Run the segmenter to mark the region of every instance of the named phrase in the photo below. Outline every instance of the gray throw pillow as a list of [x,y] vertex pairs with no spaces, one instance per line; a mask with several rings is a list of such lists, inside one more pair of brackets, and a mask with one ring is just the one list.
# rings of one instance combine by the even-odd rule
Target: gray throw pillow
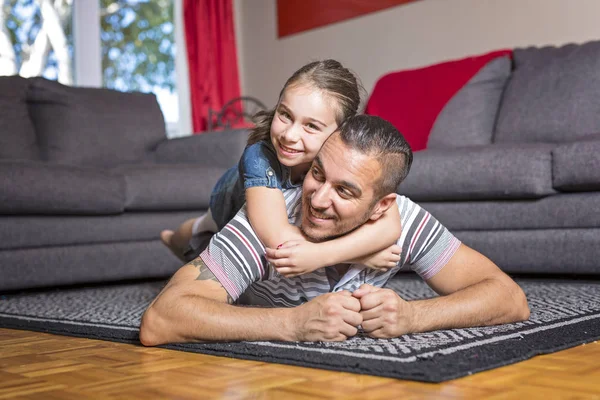
[[60,163],[106,167],[127,163],[133,163],[147,160],[152,150],[166,137],[165,123],[155,95],[140,93],[125,93],[107,89],[70,87],[42,78],[32,78],[29,96],[30,113],[35,125],[42,154],[45,160]]
[[24,78],[17,76],[8,76],[4,77],[0,77],[0,159],[21,159],[36,160],[40,158],[34,127],[29,115],[26,101],[29,82]]
[[511,71],[511,60],[507,56],[494,59],[481,68],[450,100],[438,115],[428,139],[427,148],[453,148],[467,146],[490,144],[492,140],[495,121],[502,94]]
[[579,45],[572,44],[560,47],[554,47],[515,49],[514,53],[515,68],[505,91],[499,112],[494,140],[496,142],[560,142],[600,132],[600,40]]

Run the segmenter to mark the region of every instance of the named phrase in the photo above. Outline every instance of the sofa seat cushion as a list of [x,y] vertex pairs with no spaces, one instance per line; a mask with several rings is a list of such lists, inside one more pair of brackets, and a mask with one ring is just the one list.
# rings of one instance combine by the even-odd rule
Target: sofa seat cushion
[[0,250],[76,245],[98,244],[102,243],[158,240],[160,232],[164,229],[174,229],[185,220],[201,216],[206,210],[167,212],[127,212],[116,215],[20,215],[2,216],[2,222],[0,226]]
[[498,115],[494,142],[560,142],[572,140],[576,137],[599,133],[600,121],[600,63],[600,40],[581,44],[571,44],[560,47],[552,47],[516,49],[513,54],[514,70],[506,88]]
[[594,140],[583,140],[575,142],[562,144],[553,149],[553,177],[555,189],[563,191],[600,191],[600,136],[594,135]]
[[111,167],[119,164],[146,161],[149,153],[166,137],[163,115],[153,94],[135,93],[125,93],[107,89],[95,88],[68,87],[43,78],[30,78],[29,110],[36,129],[43,158],[52,162],[103,167]]
[[129,211],[172,210],[194,210],[207,209],[209,205],[210,195],[217,181],[226,172],[225,168],[199,166],[195,164],[140,164],[138,165],[125,165],[117,167],[113,171],[123,174],[126,184],[126,204],[125,209]]
[[110,172],[88,168],[46,163],[36,161],[0,160],[0,214],[63,214],[67,215],[80,214],[115,214],[120,213],[124,210],[125,202],[125,183],[122,176]]
[[28,80],[19,76],[0,76],[0,159],[23,159],[36,160],[40,159],[35,130],[29,115],[27,104],[27,95],[29,84]]
[[[41,287],[47,287],[56,290],[56,286],[63,285],[122,283],[126,280],[143,280],[160,278],[164,280],[175,273],[182,264],[158,239],[148,241],[129,241],[67,246],[45,247],[0,251],[0,265],[2,265],[2,279],[0,279],[0,292]],[[101,310],[95,309],[107,315],[114,315],[111,309],[103,306]],[[90,312],[83,306],[81,312]]]
[[[483,254],[490,259],[504,271],[508,273],[530,273],[550,275],[568,275],[574,277],[578,274],[598,275],[600,271],[597,264],[600,257],[600,229],[562,229],[487,231],[453,231],[454,235],[466,245]],[[593,298],[592,302],[598,301]]]
[[418,204],[428,211],[451,231],[464,230],[476,231],[481,230],[553,229],[569,229],[600,228],[600,191],[585,193],[560,193],[540,199],[520,200],[474,201],[450,202],[422,202]]
[[518,199],[539,198],[555,193],[552,184],[551,145],[537,145],[503,146],[496,145],[471,147],[444,150],[438,149],[430,149],[414,153],[414,161],[409,174],[399,188],[399,193],[407,196],[416,201],[492,200],[497,199]]

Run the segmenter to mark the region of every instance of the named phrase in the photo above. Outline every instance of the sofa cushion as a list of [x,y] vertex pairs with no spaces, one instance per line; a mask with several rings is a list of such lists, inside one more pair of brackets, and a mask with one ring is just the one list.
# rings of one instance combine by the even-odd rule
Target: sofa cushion
[[594,135],[594,139],[586,140],[582,140],[575,142],[562,144],[553,149],[553,178],[554,188],[563,191],[595,191],[600,190],[600,135]]
[[34,127],[29,115],[26,101],[28,88],[29,84],[28,80],[18,76],[10,76],[6,77],[0,76],[0,159],[25,159],[36,160],[40,158]]
[[94,215],[103,214],[113,214],[123,212],[125,203],[125,184],[122,176],[112,173],[95,169],[45,163],[37,161],[5,160],[0,160],[0,214],[90,214]]
[[504,88],[511,72],[511,60],[507,56],[492,60],[486,65],[456,94],[452,98],[444,107],[436,119],[428,139],[427,148],[451,148],[467,146],[491,144],[498,109]]
[[[164,280],[175,273],[182,264],[158,239],[148,241],[129,241],[102,243],[91,245],[83,245],[44,247],[0,251],[0,265],[2,265],[2,279],[0,279],[0,292],[27,289],[38,287],[48,287],[56,290],[57,285],[69,285],[117,282],[122,284],[124,280],[143,280],[160,278]],[[113,315],[111,309],[103,307],[99,312]],[[83,306],[81,312],[90,312]]]
[[[546,278],[552,275],[559,275],[575,277],[579,275],[598,275],[598,259],[600,259],[600,229],[595,229],[552,229],[532,230],[528,229],[497,231],[453,231],[454,235],[466,245],[476,250],[490,259],[505,272],[520,274],[526,273],[539,275],[544,274]],[[592,302],[598,301],[593,298]]]
[[399,188],[399,193],[418,201],[482,200],[540,198],[556,192],[552,187],[551,145],[535,144],[537,145],[502,146],[498,145],[478,146],[448,150],[430,149],[414,153],[414,160],[409,174]]
[[506,89],[499,112],[495,136],[495,142],[558,142],[570,140],[579,137],[600,132],[600,41],[578,45],[572,44],[561,47],[551,47],[518,49],[514,51],[514,60],[515,68]]
[[206,133],[185,137],[170,139],[166,139],[159,143],[154,153],[154,158],[157,163],[194,163],[198,165],[227,168],[237,165],[244,150],[248,139],[249,131],[244,129],[231,130]]
[[453,231],[466,231],[526,229],[572,229],[595,228],[600,227],[600,192],[589,192],[587,193],[560,193],[539,199],[444,202],[422,202],[418,204],[428,211],[447,228]]
[[196,210],[207,209],[209,205],[210,195],[217,181],[227,169],[216,167],[201,167],[196,164],[143,164],[141,165],[126,165],[117,167],[113,171],[121,173],[125,177],[127,198],[125,207],[127,211],[172,210]]
[[31,78],[31,86],[29,96],[30,112],[38,134],[38,138],[44,159],[54,162],[106,167],[118,164],[144,161],[159,142],[165,138],[165,123],[154,94],[132,93],[124,93],[108,89],[68,87],[42,78]]
[[499,57],[504,57],[510,54],[511,50],[502,50],[485,54],[441,63],[422,68],[388,73],[377,81],[367,103],[365,113],[382,117],[394,125],[404,135],[414,152],[425,148],[434,123],[439,114],[451,98],[477,73],[492,60]]
[[174,229],[187,219],[199,217],[204,214],[205,210],[170,212],[127,212],[115,215],[42,215],[18,215],[2,216],[2,222],[0,226],[0,250],[23,248],[73,245],[80,245],[130,241],[157,240],[161,231],[168,228]]

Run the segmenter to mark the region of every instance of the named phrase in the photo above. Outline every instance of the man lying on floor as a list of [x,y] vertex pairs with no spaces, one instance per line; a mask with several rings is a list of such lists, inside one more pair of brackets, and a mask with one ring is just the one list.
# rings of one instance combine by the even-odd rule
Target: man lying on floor
[[[290,222],[299,222],[304,235],[315,240],[343,235],[369,220],[376,219],[391,206],[398,206],[401,218],[402,234],[397,244],[402,248],[401,259],[394,267],[386,271],[366,268],[360,265],[339,265],[320,269],[300,276],[285,278],[266,260],[265,250],[252,230],[243,208],[224,229],[213,237],[207,249],[196,259],[178,270],[145,312],[140,329],[140,342],[149,346],[175,342],[246,340],[310,341],[343,340],[356,334],[360,326],[367,335],[378,338],[396,337],[407,333],[508,323],[524,320],[530,316],[527,301],[519,286],[486,257],[461,243],[427,212],[405,197],[394,194],[395,190],[408,172],[412,159],[410,148],[398,131],[388,122],[374,116],[355,116],[328,139],[320,151],[304,181],[302,189],[290,189],[285,194]],[[440,297],[407,302],[391,290],[381,288],[405,265],[417,272]],[[314,214],[332,216],[327,219],[314,218]],[[339,187],[347,188],[341,198]]]

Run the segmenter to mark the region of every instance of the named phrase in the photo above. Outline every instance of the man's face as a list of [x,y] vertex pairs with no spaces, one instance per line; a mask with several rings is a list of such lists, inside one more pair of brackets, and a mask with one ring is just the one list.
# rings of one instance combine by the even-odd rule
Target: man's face
[[303,209],[301,229],[310,238],[316,241],[324,241],[346,234],[366,222],[371,218],[374,207],[374,185],[379,179],[381,172],[380,166],[378,161],[356,150],[347,147],[341,140],[338,133],[334,133],[319,152],[305,178],[303,185],[302,205]]

